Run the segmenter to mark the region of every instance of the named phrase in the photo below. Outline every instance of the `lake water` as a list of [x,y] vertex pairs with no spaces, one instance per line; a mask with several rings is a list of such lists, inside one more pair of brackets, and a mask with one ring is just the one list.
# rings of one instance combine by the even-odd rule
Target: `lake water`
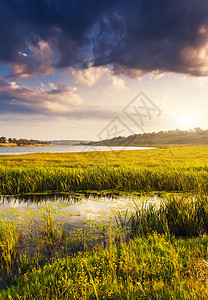
[[49,210],[53,213],[54,218],[58,221],[78,228],[82,227],[88,223],[101,223],[106,224],[110,222],[115,222],[115,217],[118,213],[125,214],[127,210],[129,215],[134,211],[135,205],[140,206],[145,202],[147,204],[152,203],[156,204],[161,201],[162,197],[154,194],[133,196],[117,196],[113,195],[103,196],[94,195],[88,194],[90,195],[78,195],[74,197],[62,195],[39,195],[23,197],[6,197],[4,196],[0,197],[0,217],[16,221],[18,224],[27,223],[25,221],[33,219],[40,219],[41,216]]
[[156,149],[153,147],[126,147],[124,146],[120,147],[100,146],[71,146],[59,145],[56,145],[52,146],[41,146],[35,147],[37,146],[25,147],[0,147],[0,155],[7,155],[35,153],[54,153],[75,152],[80,152],[99,151],[113,151],[134,150],[147,150]]

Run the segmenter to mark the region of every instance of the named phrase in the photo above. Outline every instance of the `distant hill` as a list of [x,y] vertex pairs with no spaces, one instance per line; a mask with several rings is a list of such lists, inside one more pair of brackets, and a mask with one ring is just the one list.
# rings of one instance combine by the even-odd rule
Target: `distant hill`
[[61,145],[72,146],[85,145],[89,143],[89,141],[77,140],[53,140],[49,142],[54,145]]
[[149,133],[137,134],[131,135],[127,137],[123,137],[121,136],[110,139],[97,142],[90,142],[89,145],[102,146],[100,145],[113,146],[121,146],[125,145],[132,146],[146,146],[179,144],[201,144],[205,145],[208,144],[208,130],[203,130],[199,127],[197,128],[191,129],[187,131],[183,131],[178,129],[174,130],[162,131],[155,133],[156,132]]

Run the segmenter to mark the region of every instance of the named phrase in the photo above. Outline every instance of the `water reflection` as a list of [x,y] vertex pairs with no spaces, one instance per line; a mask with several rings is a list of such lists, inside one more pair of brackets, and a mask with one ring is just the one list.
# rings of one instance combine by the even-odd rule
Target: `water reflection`
[[128,209],[129,216],[134,210],[135,204],[139,206],[145,201],[148,203],[159,203],[162,199],[160,195],[141,195],[121,196],[109,194],[104,196],[95,194],[75,194],[73,195],[30,195],[22,197],[12,196],[4,196],[0,197],[0,217],[8,218],[16,221],[20,224],[32,218],[36,220],[49,210],[51,211],[55,219],[59,222],[70,224],[72,226],[77,227],[81,227],[90,222],[95,223],[106,223],[113,222],[118,212],[124,213]]
[[82,152],[101,151],[113,151],[134,150],[142,150],[157,149],[154,147],[127,147],[109,146],[111,147],[105,146],[92,146],[94,147],[88,146],[74,146],[58,145],[55,145],[51,146],[37,146],[30,147],[32,146],[18,147],[0,147],[0,155],[15,155],[19,154],[40,153],[56,153],[77,152]]

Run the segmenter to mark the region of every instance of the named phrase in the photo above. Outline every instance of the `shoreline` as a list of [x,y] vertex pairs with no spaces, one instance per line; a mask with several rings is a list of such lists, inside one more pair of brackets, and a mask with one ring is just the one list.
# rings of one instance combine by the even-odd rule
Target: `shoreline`
[[38,144],[30,145],[32,144],[28,145],[23,145],[19,146],[16,144],[11,144],[13,143],[9,144],[10,143],[5,144],[1,143],[0,146],[1,147],[32,147],[47,146],[53,146],[53,144]]

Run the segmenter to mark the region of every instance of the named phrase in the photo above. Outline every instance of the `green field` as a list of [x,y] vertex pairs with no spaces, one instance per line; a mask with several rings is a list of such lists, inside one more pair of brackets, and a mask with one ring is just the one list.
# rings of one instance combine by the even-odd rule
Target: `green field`
[[65,299],[175,299],[181,300],[190,299],[207,299],[207,292],[208,292],[206,280],[207,274],[207,265],[206,265],[208,241],[207,237],[185,240],[179,240],[167,241],[164,237],[153,235],[146,238],[136,238],[127,244],[123,243],[118,246],[114,245],[107,249],[97,249],[92,252],[79,253],[76,257],[70,256],[62,259],[58,259],[54,262],[46,265],[43,269],[39,268],[33,268],[32,271],[19,276],[14,286],[12,286],[6,291],[1,292],[0,299]]
[[[139,299],[207,299],[208,289],[208,200],[207,196],[208,186],[208,146],[182,147],[177,146],[150,150],[111,152],[98,152],[47,154],[33,154],[10,156],[0,156],[0,194],[12,195],[34,193],[69,193],[73,191],[122,192],[155,192],[160,191],[164,193],[164,201],[159,205],[135,207],[135,212],[130,216],[117,214],[117,229],[111,227],[98,238],[101,242],[92,244],[93,235],[86,239],[87,232],[79,231],[75,234],[65,232],[63,228],[54,221],[50,211],[42,217],[38,228],[31,230],[27,236],[24,229],[4,218],[0,223],[0,276],[1,282],[0,299]],[[171,192],[180,192],[171,195]]]
[[147,167],[160,166],[158,167],[167,166],[185,167],[192,166],[208,166],[208,146],[177,146],[175,147],[163,147],[159,149],[145,150],[132,150],[119,151],[97,152],[66,153],[42,153],[18,155],[8,155],[0,156],[0,166],[18,167],[16,166],[24,167],[33,166],[52,167],[83,168],[94,166],[112,166],[116,167],[121,166],[143,166]]
[[62,192],[95,190],[100,191],[108,190],[115,191],[171,191],[194,192],[206,192],[208,188],[208,146],[200,146],[198,147],[176,147],[147,150],[112,152],[102,152],[46,154],[31,154],[11,156],[0,156],[0,193],[9,195],[31,193],[39,193],[52,192],[58,193]]

